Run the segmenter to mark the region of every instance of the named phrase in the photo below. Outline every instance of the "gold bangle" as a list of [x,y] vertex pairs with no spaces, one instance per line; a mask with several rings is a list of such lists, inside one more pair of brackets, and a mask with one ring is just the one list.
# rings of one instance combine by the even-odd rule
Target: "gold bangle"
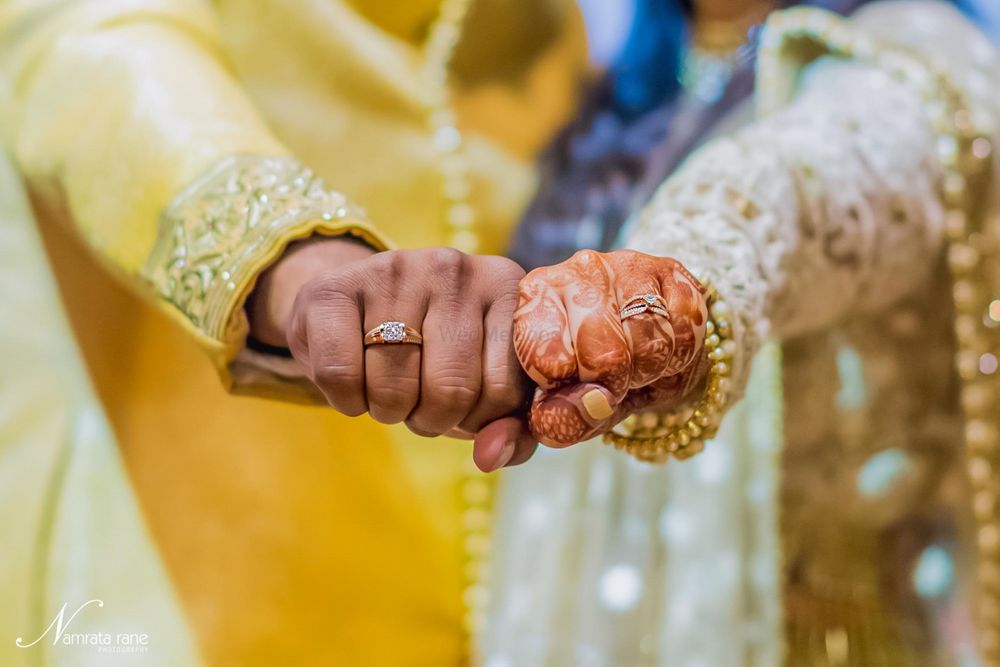
[[[729,400],[732,361],[735,353],[735,344],[731,339],[730,309],[713,288],[709,287],[708,296],[709,316],[706,326],[705,348],[710,364],[705,393],[693,406],[686,417],[676,413],[665,414],[647,413],[630,416],[604,436],[604,442],[645,462],[662,463],[672,457],[684,460],[703,450],[705,441],[714,437]],[[628,433],[618,432],[619,427]]]

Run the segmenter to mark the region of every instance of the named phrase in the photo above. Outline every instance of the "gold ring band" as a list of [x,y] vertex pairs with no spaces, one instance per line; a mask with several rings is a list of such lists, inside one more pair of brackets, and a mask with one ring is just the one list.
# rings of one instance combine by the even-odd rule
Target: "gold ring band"
[[396,321],[387,321],[380,324],[366,333],[363,342],[365,346],[383,344],[399,344],[406,343],[419,345],[423,343],[421,334],[411,327],[402,322]]
[[620,319],[623,321],[628,318],[647,312],[653,313],[669,319],[669,313],[666,308],[666,304],[662,296],[651,293],[644,294],[632,297],[626,300],[620,311]]

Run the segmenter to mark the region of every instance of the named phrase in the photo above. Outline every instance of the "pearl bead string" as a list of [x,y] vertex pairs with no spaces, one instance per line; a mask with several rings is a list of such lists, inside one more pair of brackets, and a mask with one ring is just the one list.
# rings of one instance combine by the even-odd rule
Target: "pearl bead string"
[[471,191],[468,162],[464,149],[464,142],[453,107],[449,87],[449,70],[455,48],[461,36],[462,27],[471,5],[471,0],[444,0],[436,20],[430,29],[424,50],[423,76],[428,94],[428,117],[434,148],[438,152],[446,210],[445,221],[448,231],[446,244],[467,253],[477,253],[480,242],[474,230],[476,219],[475,211],[468,201]]
[[[445,205],[446,244],[469,254],[479,252],[479,241],[474,229],[476,218],[475,211],[469,202],[471,187],[467,160],[449,89],[449,68],[472,0],[444,0],[431,27],[425,44],[422,71],[427,93],[428,122],[439,161]],[[465,632],[467,660],[476,664],[475,638],[484,629],[489,595],[488,584],[493,492],[492,481],[475,468],[470,459],[461,484],[462,515],[463,585],[462,601],[464,609],[462,624]]]

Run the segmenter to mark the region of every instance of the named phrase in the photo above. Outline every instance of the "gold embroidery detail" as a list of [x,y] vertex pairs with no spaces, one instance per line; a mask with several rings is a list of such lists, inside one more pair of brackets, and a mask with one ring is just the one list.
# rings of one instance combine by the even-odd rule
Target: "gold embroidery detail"
[[140,274],[162,299],[170,303],[198,330],[206,336],[229,345],[240,344],[248,328],[240,305],[261,270],[291,241],[313,233],[352,231],[368,237],[363,210],[350,204],[343,195],[325,189],[322,181],[311,171],[290,158],[240,156],[226,159],[176,197],[162,215],[159,237]]
[[[942,169],[940,196],[946,210],[949,267],[952,273],[955,308],[955,330],[959,345],[956,366],[962,385],[962,398],[965,415],[965,454],[972,493],[971,512],[975,521],[978,590],[975,610],[979,656],[983,666],[1000,666],[1000,550],[1000,484],[990,471],[1000,467],[1000,413],[996,411],[997,379],[983,370],[980,359],[1000,350],[1000,332],[989,325],[988,302],[998,294],[993,276],[1000,275],[997,236],[1000,232],[1000,224],[988,225],[987,195],[992,181],[990,138],[976,133],[963,94],[952,84],[949,75],[906,47],[881,45],[828,12],[801,8],[773,14],[762,41],[758,81],[766,94],[760,96],[762,113],[772,112],[792,95],[800,70],[815,59],[829,54],[872,63],[889,72],[894,78],[914,86],[927,99],[930,119],[939,137],[939,159]],[[846,653],[849,641],[846,634],[838,645]],[[982,287],[994,289],[992,295],[982,294]],[[833,653],[827,646],[827,659]]]

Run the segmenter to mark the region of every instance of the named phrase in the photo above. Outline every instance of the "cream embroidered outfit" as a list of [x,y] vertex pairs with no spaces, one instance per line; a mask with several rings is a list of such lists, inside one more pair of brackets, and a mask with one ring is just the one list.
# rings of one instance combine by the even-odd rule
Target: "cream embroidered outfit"
[[[982,664],[995,664],[991,528],[973,534],[965,457],[980,439],[965,436],[958,400],[950,281],[944,261],[950,187],[942,159],[952,138],[935,127],[934,75],[920,63],[934,62],[965,95],[971,116],[959,119],[989,137],[1000,131],[1000,60],[990,43],[951,9],[935,3],[879,3],[847,22],[814,10],[791,10],[773,15],[763,33],[756,95],[759,119],[700,148],[662,187],[622,241],[627,247],[676,258],[714,285],[733,308],[738,357],[734,389],[746,398],[726,416],[719,436],[690,461],[647,467],[599,445],[544,453],[530,466],[511,472],[499,516],[493,608],[485,653],[499,665],[949,665],[977,659],[977,621]],[[973,307],[988,332],[1000,325],[987,311],[1000,292],[996,278],[976,286]],[[996,181],[989,182],[982,211],[988,233],[996,234]],[[972,370],[995,388],[996,346]],[[981,492],[976,497],[979,527],[996,524],[996,511]],[[988,140],[970,148],[984,164],[994,160]]]

